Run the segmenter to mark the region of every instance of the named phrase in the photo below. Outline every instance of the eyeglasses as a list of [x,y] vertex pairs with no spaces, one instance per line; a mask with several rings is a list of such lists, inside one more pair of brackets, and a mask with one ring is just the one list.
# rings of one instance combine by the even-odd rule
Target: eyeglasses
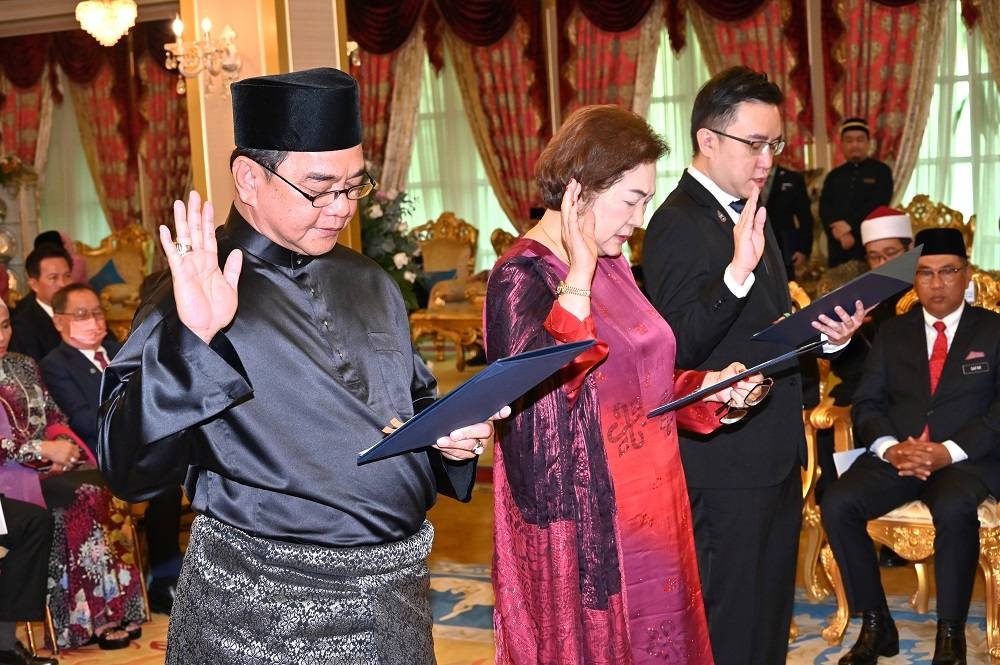
[[786,144],[785,140],[780,138],[773,141],[753,140],[743,138],[731,135],[711,128],[707,128],[715,134],[743,143],[749,146],[752,155],[757,156],[764,155],[768,150],[772,156],[780,155],[783,151]]
[[866,252],[865,257],[871,263],[879,263],[891,260],[905,252],[907,250],[900,248],[888,248],[881,253],[871,252]]
[[954,284],[959,278],[959,274],[964,271],[964,267],[947,266],[937,270],[927,269],[918,269],[915,274],[916,280],[920,283],[926,285],[932,283],[935,275],[941,278],[942,282],[948,285]]
[[82,308],[69,312],[57,312],[57,314],[70,317],[74,321],[82,322],[93,318],[97,320],[104,320],[106,317],[104,310],[100,308],[96,308],[92,310]]
[[716,413],[719,419],[722,424],[731,424],[737,422],[746,416],[750,407],[756,406],[768,395],[773,383],[773,378],[766,378],[753,387],[747,394],[743,401],[744,406],[736,407],[732,399],[720,406]]
[[343,194],[350,200],[359,200],[370,194],[376,188],[378,183],[365,171],[364,175],[369,181],[364,183],[343,189],[329,191],[316,195],[310,194],[302,190],[271,168],[261,163],[256,162],[263,168],[282,180],[310,202],[313,207],[322,208],[333,203]]

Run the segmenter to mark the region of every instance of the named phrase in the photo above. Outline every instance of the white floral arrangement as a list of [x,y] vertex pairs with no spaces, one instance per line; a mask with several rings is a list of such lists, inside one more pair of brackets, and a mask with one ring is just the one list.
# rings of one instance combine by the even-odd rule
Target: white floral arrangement
[[423,271],[415,260],[419,255],[419,246],[410,234],[407,219],[412,213],[413,207],[406,191],[385,190],[377,189],[374,194],[361,202],[360,209],[362,245],[363,253],[377,262],[392,276],[399,286],[408,311],[415,311],[419,306],[415,288],[418,281],[423,279]]

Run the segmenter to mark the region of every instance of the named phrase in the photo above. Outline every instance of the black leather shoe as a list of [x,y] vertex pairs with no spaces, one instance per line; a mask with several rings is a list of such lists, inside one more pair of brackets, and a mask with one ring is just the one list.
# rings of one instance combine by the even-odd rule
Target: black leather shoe
[[5,665],[58,665],[58,660],[54,658],[37,657],[33,657],[26,647],[17,640],[12,651],[0,651],[0,664]]
[[879,566],[888,568],[903,567],[909,565],[910,562],[892,549],[883,545],[880,550],[879,559]]
[[939,620],[937,624],[937,632],[934,655],[932,661],[932,665],[966,665],[966,649],[965,622],[958,622],[943,620]]
[[176,578],[155,578],[151,583],[148,590],[148,595],[151,612],[170,615],[174,599],[176,592]]
[[891,616],[887,610],[865,610],[863,614],[863,619],[861,631],[857,640],[853,647],[838,661],[839,665],[876,665],[879,656],[896,656],[899,651],[899,639],[897,629]]

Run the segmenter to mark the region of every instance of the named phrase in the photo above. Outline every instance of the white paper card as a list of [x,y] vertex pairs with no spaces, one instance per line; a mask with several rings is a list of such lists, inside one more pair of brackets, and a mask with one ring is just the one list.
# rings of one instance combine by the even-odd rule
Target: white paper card
[[864,448],[857,448],[842,452],[835,452],[833,456],[838,478],[854,463],[857,458],[869,451]]

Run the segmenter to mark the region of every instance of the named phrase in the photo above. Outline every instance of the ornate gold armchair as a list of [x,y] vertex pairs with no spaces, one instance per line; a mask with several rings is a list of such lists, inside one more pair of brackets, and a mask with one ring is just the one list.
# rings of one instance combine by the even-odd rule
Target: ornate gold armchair
[[[910,602],[918,613],[926,613],[929,600],[929,568],[933,554],[934,530],[929,510],[921,501],[912,501],[876,519],[869,521],[867,529],[873,540],[891,548],[905,558],[913,562],[917,578],[917,588]],[[992,662],[1000,663],[1000,519],[995,498],[989,497],[979,507],[980,537],[979,565],[985,576],[987,647]],[[832,398],[825,398],[809,417],[814,429],[833,429],[835,452],[842,452],[854,448],[849,406],[834,406]],[[828,544],[823,545],[820,558],[837,600],[837,611],[821,634],[829,644],[841,643],[849,618],[849,610],[838,566]],[[1000,313],[1000,283],[990,274],[974,270],[973,280],[977,285],[975,304]],[[897,312],[903,313],[916,303],[915,297],[905,303],[902,299],[897,305]]]
[[136,224],[114,232],[102,240],[99,246],[93,247],[77,241],[77,252],[84,257],[91,283],[99,293],[102,305],[105,310],[109,327],[119,339],[124,339],[130,330],[132,318],[139,303],[139,289],[144,278],[150,273],[154,244],[153,238],[140,225]]
[[430,288],[428,307],[412,313],[410,317],[412,339],[416,341],[427,334],[433,338],[437,360],[443,360],[445,341],[451,340],[456,348],[456,367],[463,371],[465,363],[464,351],[471,346],[482,343],[482,306],[484,295],[474,282],[470,281],[475,259],[478,230],[451,212],[445,212],[437,219],[415,228],[411,232],[420,246],[425,274],[437,279]]

